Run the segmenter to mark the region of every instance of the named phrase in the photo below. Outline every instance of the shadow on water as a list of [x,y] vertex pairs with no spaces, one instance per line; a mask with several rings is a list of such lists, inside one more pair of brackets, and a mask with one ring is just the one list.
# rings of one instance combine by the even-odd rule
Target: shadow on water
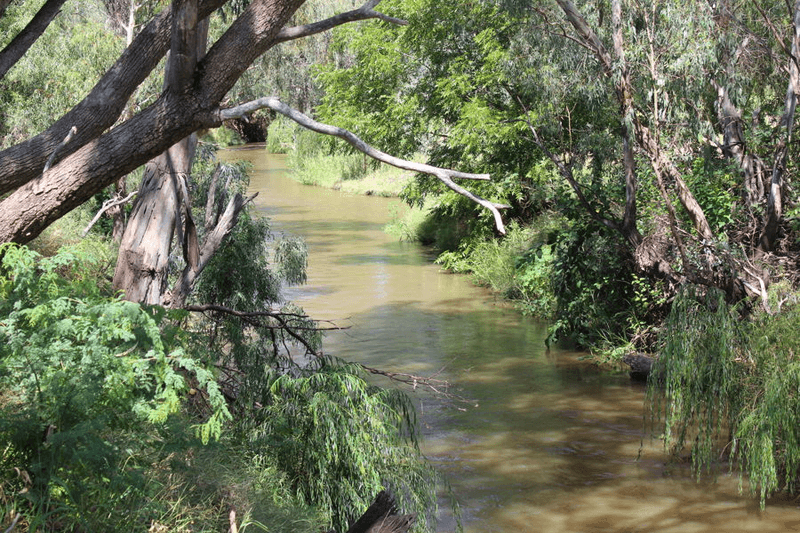
[[[452,382],[455,392],[472,401],[462,404],[414,391],[421,427],[423,453],[446,475],[461,505],[467,533],[494,532],[757,532],[766,533],[800,530],[800,514],[794,502],[775,500],[761,513],[755,500],[739,495],[737,477],[721,474],[716,482],[695,483],[684,464],[670,465],[660,443],[643,437],[643,388],[623,374],[603,373],[573,352],[544,349],[546,327],[499,304],[492,295],[460,277],[444,274],[430,263],[430,254],[416,246],[394,242],[380,230],[394,201],[378,198],[354,198],[337,192],[300,186],[283,175],[281,159],[265,158],[263,152],[247,151],[257,171],[250,186],[261,191],[259,207],[271,217],[274,231],[303,236],[310,250],[309,285],[289,288],[285,294],[317,318],[331,319],[351,328],[326,335],[325,352],[387,370],[441,377]],[[456,525],[443,500],[439,531],[452,531]]]

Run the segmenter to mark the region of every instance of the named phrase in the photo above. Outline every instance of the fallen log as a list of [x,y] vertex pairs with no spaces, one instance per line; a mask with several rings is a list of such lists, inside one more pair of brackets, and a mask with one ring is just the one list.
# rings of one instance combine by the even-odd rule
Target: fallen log
[[402,515],[397,514],[397,510],[393,497],[389,495],[386,491],[381,491],[377,496],[374,502],[358,520],[350,526],[346,533],[407,533],[411,528],[415,522],[415,515],[412,514]]
[[631,368],[630,379],[646,381],[652,369],[654,358],[653,356],[643,353],[629,353],[623,357],[622,361]]

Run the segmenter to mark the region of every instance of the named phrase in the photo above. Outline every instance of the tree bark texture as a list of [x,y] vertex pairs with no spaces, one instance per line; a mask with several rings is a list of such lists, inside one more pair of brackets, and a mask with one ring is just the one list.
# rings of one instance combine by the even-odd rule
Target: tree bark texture
[[163,295],[167,288],[168,276],[169,255],[176,222],[180,218],[178,201],[179,191],[177,173],[171,172],[170,152],[168,151],[153,160],[146,165],[139,196],[122,239],[114,277],[114,289],[123,291],[126,299],[148,304],[161,304]]
[[[115,290],[122,291],[127,300],[150,304],[163,304],[163,298],[166,293],[173,236],[177,232],[183,245],[185,258],[194,257],[188,250],[197,248],[197,232],[191,217],[191,204],[188,194],[188,180],[191,170],[197,139],[194,133],[180,141],[147,165],[140,195],[137,199],[121,241],[113,283]],[[173,26],[170,52],[165,73],[164,92],[179,96],[191,87],[196,66],[204,54],[208,30],[207,20],[199,22],[197,0],[179,0],[172,3],[172,16]]]
[[[214,45],[194,73],[192,86],[181,94],[165,93],[154,103],[137,115],[98,137],[97,122],[103,122],[103,114],[82,124],[94,130],[95,136],[46,172],[32,179],[12,162],[17,171],[4,166],[9,150],[0,154],[0,166],[4,171],[4,179],[0,186],[7,191],[14,188],[11,183],[25,183],[0,202],[0,242],[28,242],[50,224],[125,174],[135,169],[198,129],[220,126],[218,104],[238,78],[255,59],[277,42],[279,32],[303,0],[255,0]],[[24,168],[35,169],[32,160],[43,166],[48,156],[23,154]],[[129,96],[140,80],[134,76],[120,89]],[[63,137],[52,143],[48,140],[54,133],[47,134],[39,142],[52,147],[58,146]],[[141,37],[141,33],[123,55],[129,55]],[[118,99],[113,87],[106,87],[112,100]],[[127,95],[114,115],[114,121],[122,110]],[[169,22],[172,18],[161,15],[157,20]],[[165,42],[168,31],[157,33]],[[87,114],[90,110],[87,103],[82,109]],[[207,7],[213,2],[207,1],[200,4]],[[79,142],[73,140],[68,149]]]

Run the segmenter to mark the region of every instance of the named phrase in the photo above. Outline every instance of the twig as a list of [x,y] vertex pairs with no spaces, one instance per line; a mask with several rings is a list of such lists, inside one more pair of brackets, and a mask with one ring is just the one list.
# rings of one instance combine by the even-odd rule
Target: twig
[[93,226],[105,212],[114,207],[124,204],[132,198],[138,193],[138,190],[132,192],[124,198],[115,200],[113,199],[106,200],[103,204],[101,208],[96,214],[90,222],[84,229],[81,236],[85,237]]
[[54,149],[43,170],[43,173],[48,171],[54,162],[59,152],[71,141],[73,137],[77,132],[77,127],[73,125],[68,134],[61,143]]
[[437,379],[433,376],[439,375],[444,369],[443,367],[438,371],[430,376],[420,376],[411,374],[396,372],[392,372],[374,368],[360,363],[356,363],[366,371],[374,375],[380,375],[389,378],[390,380],[406,384],[411,386],[412,390],[416,390],[419,387],[428,390],[437,396],[445,398],[478,407],[476,402],[463,397],[457,394],[450,392],[450,383],[445,380]]
[[278,315],[299,318],[310,318],[306,315],[302,315],[297,313],[287,313],[279,311],[270,310],[266,311],[246,312],[237,310],[223,306],[214,304],[204,304],[200,305],[189,305],[184,307],[185,310],[196,312],[201,312],[214,311],[232,315],[243,318],[262,317],[271,317],[273,318]]
[[506,209],[511,206],[492,202],[480,197],[456,184],[452,179],[490,180],[490,175],[484,174],[466,173],[414,162],[395,157],[378,150],[365,142],[351,132],[338,127],[318,122],[298,111],[284,104],[277,97],[264,97],[241,105],[226,109],[219,110],[218,117],[220,122],[243,117],[259,109],[269,108],[287,117],[306,128],[319,133],[333,136],[343,139],[356,149],[372,158],[398,168],[433,175],[450,189],[489,210],[493,214],[496,227],[501,234],[505,234],[505,229],[499,209]]
[[22,515],[18,513],[17,513],[15,517],[10,525],[5,531],[4,533],[10,533],[15,527]]

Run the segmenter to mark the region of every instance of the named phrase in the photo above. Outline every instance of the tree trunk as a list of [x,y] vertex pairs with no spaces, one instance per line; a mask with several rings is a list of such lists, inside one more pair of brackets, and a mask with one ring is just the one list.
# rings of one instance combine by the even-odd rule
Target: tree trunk
[[634,115],[633,97],[630,90],[630,79],[624,51],[621,15],[621,0],[612,0],[612,9],[613,43],[617,60],[621,67],[620,80],[616,85],[616,91],[620,106],[620,120],[623,156],[623,165],[625,176],[625,207],[621,229],[623,235],[634,248],[638,247],[642,241],[642,237],[637,228],[637,171],[630,129],[628,123],[628,118]]
[[[127,300],[150,304],[163,304],[168,282],[170,255],[173,237],[177,231],[184,245],[184,254],[189,263],[189,243],[196,247],[196,230],[191,219],[187,180],[190,175],[197,139],[193,133],[147,164],[141,190],[121,241],[113,284],[115,289],[123,292]],[[164,92],[179,95],[191,86],[196,65],[205,53],[208,25],[208,21],[198,22],[198,0],[175,0],[172,5],[173,28],[171,49],[165,74]]]
[[161,304],[168,280],[169,254],[174,233],[178,208],[178,189],[175,174],[169,170],[169,151],[146,164],[140,192],[121,242],[113,284],[115,289],[123,291],[126,299],[148,304]]
[[800,0],[794,2],[791,53],[789,59],[789,81],[785,99],[785,108],[781,123],[785,131],[785,135],[776,150],[771,178],[764,225],[759,244],[759,249],[762,253],[771,251],[774,247],[779,225],[782,215],[783,180],[785,173],[787,155],[792,138],[794,118],[798,95],[800,91],[800,69],[797,55],[800,50]]

